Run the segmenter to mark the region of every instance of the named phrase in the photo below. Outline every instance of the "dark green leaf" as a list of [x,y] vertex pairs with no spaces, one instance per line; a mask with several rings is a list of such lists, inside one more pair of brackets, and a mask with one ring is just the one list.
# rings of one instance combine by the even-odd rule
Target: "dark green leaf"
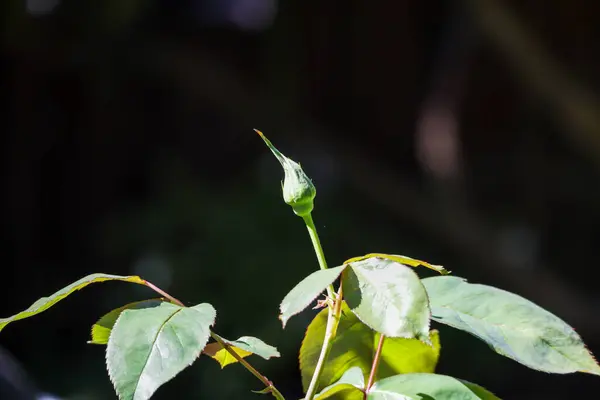
[[109,374],[120,400],[148,400],[158,388],[194,362],[206,345],[216,314],[214,308],[209,304],[201,304],[188,308],[165,302],[156,307],[143,309],[132,309],[123,311],[114,326],[108,342],[106,353],[106,360]]
[[[273,357],[280,357],[280,354],[276,348],[265,343],[261,340],[254,337],[244,336],[234,341],[230,341],[220,337],[224,342],[230,345],[231,349],[242,358],[255,354],[267,360]],[[220,364],[222,368],[230,364],[238,362],[238,360],[234,357],[218,342],[214,342],[207,345],[204,349],[204,353],[215,359]]]
[[74,292],[83,288],[90,284],[112,280],[124,281],[139,284],[144,284],[144,282],[139,276],[120,276],[97,273],[86,276],[56,292],[48,297],[40,298],[27,309],[19,313],[7,318],[0,318],[0,331],[7,325],[12,322],[33,316],[42,312],[48,309],[58,302]]
[[367,400],[414,399],[457,400],[455,399],[465,400],[494,399],[489,397],[479,397],[477,393],[472,390],[460,380],[444,375],[422,373],[412,374],[398,375],[384,379],[375,383],[369,392]]
[[412,269],[402,264],[387,259],[375,258],[369,258],[364,260],[351,263],[349,268],[345,270],[342,277],[344,296],[348,305],[361,321],[376,331],[390,337],[416,338],[425,342],[429,343],[429,327],[430,311],[426,291],[418,277]]
[[151,299],[142,301],[131,303],[111,311],[103,316],[92,326],[91,333],[91,340],[87,343],[102,345],[106,345],[108,342],[110,334],[115,323],[122,312],[127,309],[138,309],[156,307],[165,300],[159,299]]
[[337,279],[346,266],[343,265],[338,267],[322,270],[315,271],[304,279],[289,292],[283,300],[280,306],[281,313],[280,318],[284,327],[289,319],[309,306],[312,301]]
[[489,286],[469,283],[459,277],[435,277],[422,280],[430,296],[433,320],[463,330],[483,340],[497,352],[533,369],[551,373],[572,373],[577,371],[600,375],[600,368],[578,334],[566,323],[554,315],[531,302],[515,294]]
[[[379,341],[379,334],[361,322],[344,303],[342,307],[342,314],[327,362],[322,372],[318,388],[330,385],[339,380],[344,372],[353,367],[358,367],[368,374],[373,362],[373,357]],[[439,337],[437,331],[431,331],[431,337],[432,347],[416,339],[394,338],[385,338],[376,380],[402,373],[427,372],[434,372],[439,356],[440,348]],[[325,331],[328,312],[325,308],[316,316],[308,327],[300,351],[300,365],[303,387],[306,392],[314,371],[315,365],[318,359]],[[368,380],[368,375],[363,378]]]
[[332,398],[348,400],[362,400],[364,396],[363,390],[365,386],[365,382],[363,377],[364,373],[359,367],[354,367],[345,371],[338,381],[326,387],[319,393],[315,396],[315,400],[323,400]]
[[482,400],[500,400],[499,398],[492,393],[486,389],[476,384],[460,379],[461,382],[465,385]]

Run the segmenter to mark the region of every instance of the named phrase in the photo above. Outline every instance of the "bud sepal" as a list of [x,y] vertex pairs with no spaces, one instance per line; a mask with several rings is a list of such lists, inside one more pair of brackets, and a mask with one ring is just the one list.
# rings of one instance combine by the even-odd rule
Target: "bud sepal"
[[277,150],[261,131],[254,129],[261,137],[280,163],[284,170],[284,178],[282,185],[283,198],[286,204],[290,205],[296,215],[303,217],[310,215],[314,207],[314,199],[316,195],[316,188],[310,179],[302,169],[300,164],[290,159]]

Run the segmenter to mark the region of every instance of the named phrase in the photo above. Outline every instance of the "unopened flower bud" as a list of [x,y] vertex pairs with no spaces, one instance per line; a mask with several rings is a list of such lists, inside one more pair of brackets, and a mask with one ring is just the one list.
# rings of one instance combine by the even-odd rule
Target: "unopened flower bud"
[[314,185],[302,169],[300,165],[279,152],[261,132],[255,129],[278,160],[284,169],[284,180],[282,184],[283,196],[285,202],[292,207],[296,215],[303,217],[309,215],[312,211],[314,207],[314,199],[316,195],[316,189]]

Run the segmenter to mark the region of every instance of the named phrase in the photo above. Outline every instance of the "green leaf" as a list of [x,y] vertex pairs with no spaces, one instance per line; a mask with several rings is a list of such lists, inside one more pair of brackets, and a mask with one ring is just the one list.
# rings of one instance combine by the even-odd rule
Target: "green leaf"
[[361,321],[376,331],[381,333],[388,337],[416,338],[429,344],[429,325],[430,313],[427,294],[420,280],[413,270],[398,262],[379,258],[369,258],[364,260],[350,263],[350,268],[343,272],[342,280],[344,295],[348,305]]
[[365,386],[364,373],[359,367],[354,367],[345,371],[338,381],[326,387],[319,393],[315,396],[315,400],[322,400],[334,397],[339,399],[350,400],[362,400],[364,396],[363,390]]
[[306,277],[287,294],[281,303],[280,308],[281,313],[280,318],[284,328],[289,318],[304,310],[311,302],[331,284],[335,281],[347,266],[343,265],[338,267],[315,271]]
[[[280,357],[280,354],[275,347],[268,345],[258,338],[246,336],[241,337],[234,341],[227,340],[219,336],[222,341],[230,345],[231,349],[242,358],[255,354],[266,360],[270,359],[272,357]],[[220,364],[222,368],[230,364],[238,362],[238,360],[234,357],[218,342],[214,342],[208,344],[204,349],[204,353],[215,359]]]
[[110,378],[120,399],[125,400],[148,400],[158,388],[194,362],[206,345],[210,334],[210,327],[214,323],[216,312],[210,304],[200,304],[193,307],[182,307],[168,302],[164,302],[153,308],[123,310],[112,330],[106,351],[106,362]]
[[361,261],[370,258],[379,258],[386,259],[400,263],[407,266],[416,267],[423,266],[444,275],[450,274],[452,272],[447,270],[443,267],[444,266],[431,264],[424,261],[411,258],[407,256],[397,255],[392,255],[380,253],[371,253],[364,256],[356,257],[350,259],[344,262],[344,264],[348,264],[354,262]]
[[0,318],[0,331],[7,325],[12,322],[30,317],[40,313],[48,309],[58,302],[74,292],[83,288],[90,284],[112,280],[124,281],[139,284],[145,284],[144,280],[137,276],[120,276],[97,273],[86,276],[56,292],[50,296],[40,298],[27,309],[19,313],[7,318]]
[[435,277],[422,280],[430,297],[433,320],[467,332],[483,340],[497,352],[533,369],[551,373],[572,373],[577,371],[600,375],[600,368],[578,334],[567,324],[559,318],[528,300],[509,292],[485,285],[467,283],[464,279],[456,277]]
[[127,309],[139,309],[155,307],[159,305],[165,300],[159,299],[150,299],[131,303],[113,310],[103,316],[92,326],[91,333],[91,340],[87,342],[90,344],[105,345],[107,344],[113,327],[118,318],[123,311]]
[[457,379],[448,376],[442,375],[422,373],[412,374],[398,375],[376,382],[371,389],[367,397],[368,400],[413,399],[455,400],[456,399],[465,400],[494,399],[489,397],[479,397],[478,393],[490,393],[479,387],[477,388],[486,391],[484,392],[478,391],[477,393],[464,383]]
[[484,400],[500,400],[499,398],[492,393],[486,389],[476,384],[460,379],[459,380],[481,399]]
[[[379,340],[379,334],[364,324],[351,312],[346,303],[342,304],[342,314],[329,356],[321,375],[318,388],[324,387],[332,384],[339,380],[344,372],[352,368],[357,367],[365,372],[364,380],[368,380],[368,376]],[[376,379],[378,380],[401,373],[434,372],[439,357],[440,347],[438,331],[431,331],[431,341],[434,346],[429,346],[416,339],[394,338],[385,338]],[[303,388],[305,392],[310,383],[321,348],[327,322],[328,310],[326,309],[317,314],[309,325],[302,343],[299,357]]]

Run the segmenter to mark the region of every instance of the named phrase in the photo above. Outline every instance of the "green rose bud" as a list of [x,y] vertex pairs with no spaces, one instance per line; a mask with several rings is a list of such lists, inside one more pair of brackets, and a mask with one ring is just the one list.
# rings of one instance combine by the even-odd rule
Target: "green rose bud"
[[280,153],[264,135],[260,131],[255,129],[278,160],[284,169],[284,180],[282,184],[283,196],[285,202],[292,207],[296,215],[303,217],[308,216],[312,211],[314,207],[314,199],[316,195],[316,189],[312,182],[304,172],[299,164]]

